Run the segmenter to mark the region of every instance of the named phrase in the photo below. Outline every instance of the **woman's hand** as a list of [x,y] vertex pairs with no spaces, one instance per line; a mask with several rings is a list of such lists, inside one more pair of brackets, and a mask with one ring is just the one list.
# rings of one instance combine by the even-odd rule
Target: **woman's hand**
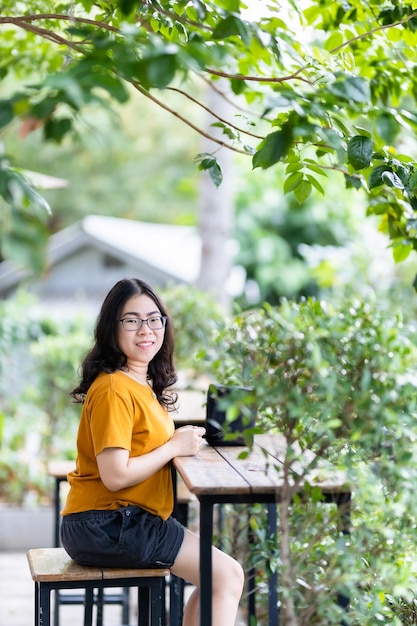
[[101,480],[110,491],[116,491],[140,483],[152,475],[176,456],[192,456],[198,454],[206,428],[193,426],[184,426],[176,430],[171,438],[163,445],[149,453],[136,457],[130,457],[128,450],[120,448],[106,448],[96,456]]
[[202,444],[202,438],[205,433],[205,428],[196,426],[187,425],[176,429],[169,443],[174,446],[174,452],[173,456],[193,456],[197,454]]

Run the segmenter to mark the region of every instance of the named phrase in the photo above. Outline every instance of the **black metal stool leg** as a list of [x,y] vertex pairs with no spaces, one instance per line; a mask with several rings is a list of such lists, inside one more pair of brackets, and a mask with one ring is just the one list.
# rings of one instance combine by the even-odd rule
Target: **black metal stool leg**
[[39,582],[39,598],[37,622],[37,626],[50,626],[50,615],[51,611],[50,602],[50,587],[47,586]]
[[84,612],[84,626],[92,626],[92,618],[94,599],[94,590],[91,586],[85,589]]
[[122,605],[122,624],[127,626],[129,624],[130,620],[130,588],[128,587],[124,587],[122,593],[123,598]]
[[154,580],[154,584],[151,585],[149,589],[150,601],[150,611],[151,609],[150,622],[151,626],[160,626],[163,622],[163,617],[165,614],[165,580],[162,578],[158,578]]
[[139,586],[138,589],[138,626],[149,626],[150,602],[150,596],[148,588]]
[[170,601],[169,622],[169,626],[181,626],[183,617],[184,587],[185,585],[184,580],[178,577],[171,573],[170,580]]
[[95,596],[95,601],[97,609],[97,613],[96,624],[98,626],[102,626],[103,624],[103,620],[104,598],[104,589],[102,588],[98,588],[96,598]]
[[59,590],[55,590],[54,593],[54,621],[53,619],[54,626],[59,626],[59,613],[60,599],[59,594],[60,594]]
[[35,583],[35,603],[34,607],[35,617],[35,626],[39,626],[39,601],[40,603],[39,585],[36,581]]

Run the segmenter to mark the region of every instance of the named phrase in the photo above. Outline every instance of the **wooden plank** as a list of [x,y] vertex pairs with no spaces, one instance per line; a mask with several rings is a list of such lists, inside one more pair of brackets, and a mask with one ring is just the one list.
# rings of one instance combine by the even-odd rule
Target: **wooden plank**
[[[248,449],[236,447],[221,447],[217,448],[218,453],[223,457],[228,464],[234,468],[250,486],[252,493],[274,494],[278,495],[282,489],[283,481],[283,469],[286,452],[286,442],[284,436],[277,434],[256,436],[254,447],[245,458],[239,458],[240,454]],[[332,464],[323,459],[316,460],[316,455],[311,451],[298,449],[300,457],[291,464],[292,484],[301,476],[300,489],[307,484],[319,487],[325,493],[339,493],[348,491],[347,486],[347,479],[345,473],[336,469]]]
[[101,568],[102,576],[104,580],[124,579],[131,578],[150,578],[165,577],[170,574],[170,570],[166,568],[143,569],[127,568]]
[[181,457],[177,457],[173,460],[174,465],[190,491],[197,495],[228,494],[234,494],[249,493],[250,489],[249,485],[236,470],[223,459],[214,448],[204,443],[197,456]]
[[270,455],[265,456],[260,447],[256,446],[253,448],[246,458],[239,458],[239,456],[245,448],[233,447],[222,447],[217,448],[219,454],[229,466],[234,467],[236,471],[250,487],[251,493],[274,494],[279,494],[282,487],[282,473],[280,470],[279,463]]
[[101,568],[81,566],[75,563],[66,552],[63,548],[49,548],[47,549],[33,549],[29,550],[27,555],[30,569],[33,580],[39,582],[71,581],[94,580],[102,580],[102,573]]
[[171,571],[167,568],[154,568],[150,569],[136,568],[104,568],[83,566],[79,565],[73,561],[63,548],[49,548],[47,549],[33,549],[29,550],[27,555],[30,569],[33,580],[39,582],[75,582],[107,579],[112,580],[122,578],[139,578],[168,576]]
[[[305,474],[301,486],[307,483],[313,486],[319,487],[323,493],[333,494],[349,492],[351,490],[348,484],[348,480],[345,472],[337,470],[335,466],[325,459],[317,459],[317,456],[310,450],[303,450],[297,445],[295,446],[296,452],[301,456],[292,465],[292,470],[295,478]],[[286,449],[286,442],[284,437],[278,434],[257,436],[255,440],[255,445],[261,449],[265,450],[279,463],[283,464],[285,459]]]

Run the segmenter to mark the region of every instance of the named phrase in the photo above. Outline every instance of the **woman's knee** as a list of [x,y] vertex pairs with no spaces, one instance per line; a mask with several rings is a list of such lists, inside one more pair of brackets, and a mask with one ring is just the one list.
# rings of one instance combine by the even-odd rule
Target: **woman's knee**
[[244,575],[244,571],[240,563],[231,557],[221,552],[220,553],[216,552],[217,557],[215,557],[213,564],[213,589],[218,588],[222,593],[226,589],[239,596],[240,596],[243,590],[245,576]]

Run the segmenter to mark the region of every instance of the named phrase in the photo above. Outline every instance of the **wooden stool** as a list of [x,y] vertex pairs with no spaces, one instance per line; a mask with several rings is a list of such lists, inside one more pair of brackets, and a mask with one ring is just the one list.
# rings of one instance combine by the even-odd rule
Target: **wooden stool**
[[51,611],[50,594],[51,590],[70,589],[85,589],[84,614],[84,626],[92,626],[93,600],[94,589],[101,590],[108,587],[138,587],[138,626],[165,626],[165,577],[170,574],[170,569],[130,569],[87,567],[76,564],[67,554],[63,548],[49,548],[47,549],[31,549],[27,553],[31,574],[35,584],[35,626],[50,626],[51,620]]

